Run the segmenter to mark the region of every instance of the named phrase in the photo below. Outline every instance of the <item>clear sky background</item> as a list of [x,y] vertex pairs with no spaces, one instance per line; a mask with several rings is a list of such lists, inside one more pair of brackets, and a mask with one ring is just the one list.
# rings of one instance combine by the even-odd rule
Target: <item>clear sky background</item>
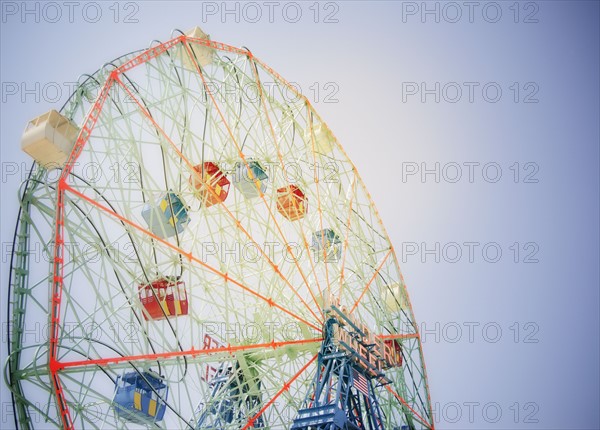
[[[20,136],[28,120],[65,102],[79,74],[91,73],[116,56],[148,46],[153,39],[167,40],[174,28],[186,30],[198,24],[217,41],[248,48],[288,80],[297,84],[330,126],[357,167],[375,201],[395,247],[421,329],[437,427],[452,429],[599,429],[599,367],[599,2],[320,2],[73,2],[2,2],[0,27],[2,208],[0,226],[2,247],[1,308],[4,363],[7,272],[17,207],[16,192],[31,160],[20,149]],[[2,416],[10,398],[2,387]],[[0,428],[10,428],[11,418],[2,422]]]

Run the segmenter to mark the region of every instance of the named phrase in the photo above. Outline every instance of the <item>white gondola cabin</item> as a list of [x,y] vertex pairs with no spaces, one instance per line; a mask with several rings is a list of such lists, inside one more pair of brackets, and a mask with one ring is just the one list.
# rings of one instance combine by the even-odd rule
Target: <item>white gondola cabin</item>
[[22,136],[21,143],[22,150],[28,154],[39,164],[46,169],[50,170],[63,167],[67,160],[73,148],[79,132],[78,127],[67,118],[55,110],[50,111],[30,121],[27,126]]

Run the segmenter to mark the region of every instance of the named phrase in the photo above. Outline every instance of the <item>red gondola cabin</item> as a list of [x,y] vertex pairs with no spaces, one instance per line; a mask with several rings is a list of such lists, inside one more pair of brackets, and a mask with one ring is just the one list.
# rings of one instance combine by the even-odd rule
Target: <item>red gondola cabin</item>
[[277,189],[277,209],[282,215],[292,221],[300,219],[304,216],[308,209],[307,202],[307,198],[302,190],[297,185],[288,185],[288,186]]
[[403,362],[402,355],[402,350],[401,346],[397,340],[393,339],[389,339],[384,341],[385,346],[385,350],[386,360],[389,367],[387,368],[396,367],[401,367]]
[[194,166],[194,171],[189,180],[195,190],[196,196],[200,198],[204,207],[209,207],[218,203],[224,202],[228,195],[230,186],[230,182],[225,174],[216,163],[212,162],[203,162],[205,163]]
[[146,320],[158,320],[166,318],[188,315],[188,300],[184,282],[177,280],[171,280],[163,278],[154,281],[150,284],[142,285],[138,286],[138,293],[140,301],[144,309],[143,315]]

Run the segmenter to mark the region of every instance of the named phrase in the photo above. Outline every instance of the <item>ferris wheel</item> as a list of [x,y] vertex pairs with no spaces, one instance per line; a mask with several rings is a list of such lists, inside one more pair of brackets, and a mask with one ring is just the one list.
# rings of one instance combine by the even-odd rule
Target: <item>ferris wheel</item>
[[247,49],[212,41],[198,27],[188,32],[174,32],[170,40],[113,60],[91,75],[84,75],[66,105],[31,120],[22,137],[22,148],[36,160],[19,193],[20,208],[11,263],[9,309],[9,355],[3,376],[11,391],[17,427],[216,429],[434,429],[434,425],[420,337],[393,247],[358,172],[330,130],[305,97]]

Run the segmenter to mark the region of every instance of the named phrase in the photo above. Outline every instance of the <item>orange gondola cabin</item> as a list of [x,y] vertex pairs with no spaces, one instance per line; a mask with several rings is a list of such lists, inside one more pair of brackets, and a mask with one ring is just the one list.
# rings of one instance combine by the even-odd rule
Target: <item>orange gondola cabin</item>
[[230,182],[225,174],[216,163],[208,161],[193,167],[194,171],[190,178],[190,182],[194,189],[195,195],[201,200],[204,207],[208,207],[225,201],[228,195],[230,186]]
[[282,215],[292,221],[300,219],[306,214],[308,208],[307,203],[307,198],[303,191],[297,186],[293,184],[277,189],[277,209]]
[[146,320],[157,320],[186,315],[188,314],[188,298],[184,282],[177,279],[165,278],[161,278],[149,284],[143,284],[138,287],[138,291],[139,299],[143,307],[143,315]]

